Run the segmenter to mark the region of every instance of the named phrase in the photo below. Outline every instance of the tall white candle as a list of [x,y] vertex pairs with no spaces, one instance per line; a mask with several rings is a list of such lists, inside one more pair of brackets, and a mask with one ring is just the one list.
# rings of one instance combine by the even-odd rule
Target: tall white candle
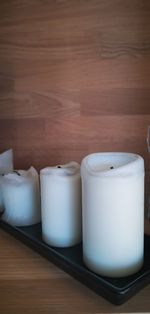
[[123,277],[134,273],[141,268],[143,261],[144,218],[144,163],[143,158],[138,155],[127,153],[96,153],[88,156],[83,159],[81,167],[83,195],[83,256],[85,264],[93,271],[98,274],[113,277]]
[[65,247],[72,246],[76,244],[81,241],[81,189],[80,168],[79,164],[75,162],[67,163],[69,164],[53,167],[48,167],[40,171],[41,189],[41,198],[42,220],[42,230],[43,240],[50,245],[60,247]]
[[13,171],[14,166],[13,165],[13,153],[12,149],[10,149],[6,151],[1,154],[0,155],[0,212],[3,211],[3,200],[2,195],[1,186],[3,179],[3,175],[8,173],[12,171]]
[[4,213],[2,219],[9,224],[17,226],[25,226],[35,224],[41,221],[40,206],[39,182],[37,171],[32,167],[27,171],[23,170],[19,170],[8,174],[3,177],[2,186],[2,193],[4,205]]

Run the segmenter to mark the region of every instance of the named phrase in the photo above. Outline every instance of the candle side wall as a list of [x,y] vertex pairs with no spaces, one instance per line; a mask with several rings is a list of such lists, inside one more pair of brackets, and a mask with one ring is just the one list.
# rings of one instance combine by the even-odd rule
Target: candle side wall
[[[116,169],[116,176],[111,176],[111,170],[109,170],[110,175],[105,176],[106,172],[101,172],[101,177],[94,173],[87,170],[87,164],[84,159],[81,166],[83,200],[82,198],[83,236],[83,257],[86,264],[90,269],[99,274],[107,276],[120,277],[129,275],[137,271],[141,266],[143,262],[144,218],[144,173],[132,171],[135,162],[128,164],[131,169],[132,175],[130,175],[130,171],[125,177],[120,172],[120,168]],[[99,157],[99,165],[104,163],[103,155],[99,154],[99,156],[95,156],[95,161],[97,165],[96,157]],[[144,170],[140,160],[137,156],[137,161],[138,167]],[[118,162],[120,158],[122,162],[122,155],[118,155]],[[89,155],[88,159],[93,159],[93,155]],[[127,163],[130,156],[126,156]],[[111,156],[106,156],[107,158]]]

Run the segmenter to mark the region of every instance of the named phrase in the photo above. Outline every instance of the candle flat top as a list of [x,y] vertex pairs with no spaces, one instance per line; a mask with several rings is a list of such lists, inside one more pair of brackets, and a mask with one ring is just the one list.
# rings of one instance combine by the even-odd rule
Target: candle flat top
[[81,171],[84,172],[84,168],[85,169],[91,174],[99,176],[105,176],[132,175],[136,173],[144,173],[144,161],[142,157],[136,154],[131,153],[117,152],[109,152],[107,153],[97,153],[91,154],[87,156],[83,159],[81,167]]
[[80,171],[80,165],[76,162],[73,161],[69,163],[68,164],[52,166],[53,167],[47,167],[41,170],[40,173],[42,175],[55,175],[66,176],[75,175],[79,173]]
[[20,170],[14,171],[4,175],[2,178],[2,183],[7,184],[16,185],[20,185],[30,181],[32,181],[32,179],[36,179],[36,176],[38,176],[36,169],[33,167],[31,167],[27,170]]

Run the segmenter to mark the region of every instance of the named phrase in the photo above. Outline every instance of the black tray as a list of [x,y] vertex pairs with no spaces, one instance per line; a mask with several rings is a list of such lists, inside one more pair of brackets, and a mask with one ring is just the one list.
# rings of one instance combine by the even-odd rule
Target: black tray
[[150,236],[145,235],[145,249],[144,264],[142,268],[139,272],[134,275],[123,278],[115,279],[110,278],[96,275],[96,274],[88,270],[83,263],[82,258],[82,244],[78,245],[71,248],[60,249],[51,247],[47,245],[42,241],[41,230],[41,225],[39,224],[33,226],[27,227],[13,227],[7,224],[0,220],[0,225],[2,228],[10,233],[38,252],[52,262],[80,281],[100,295],[104,297],[108,300],[114,304],[119,305],[126,301],[135,294],[147,284],[150,283]]

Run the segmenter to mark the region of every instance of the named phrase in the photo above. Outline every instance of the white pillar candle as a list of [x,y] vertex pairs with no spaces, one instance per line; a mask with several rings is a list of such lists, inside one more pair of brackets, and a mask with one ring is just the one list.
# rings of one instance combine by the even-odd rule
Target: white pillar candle
[[4,205],[4,213],[2,219],[9,224],[17,226],[26,226],[38,223],[41,217],[40,212],[40,204],[39,185],[38,172],[32,167],[27,171],[23,170],[19,170],[8,174],[3,177],[2,186],[2,193]]
[[1,154],[0,155],[0,211],[3,211],[3,201],[1,188],[1,184],[3,179],[3,175],[8,173],[12,171],[13,171],[14,166],[13,165],[13,153],[12,149],[10,149],[6,151]]
[[69,164],[53,167],[48,167],[40,171],[41,189],[41,199],[42,221],[42,230],[43,240],[50,245],[60,247],[65,247],[72,246],[76,244],[81,241],[81,189],[80,168],[79,164],[75,162],[67,163]]
[[96,153],[88,156],[83,159],[81,167],[83,195],[83,255],[84,261],[88,268],[98,274],[113,277],[121,277],[131,275],[141,268],[143,261],[144,220],[144,163],[143,158],[138,155],[127,153]]

